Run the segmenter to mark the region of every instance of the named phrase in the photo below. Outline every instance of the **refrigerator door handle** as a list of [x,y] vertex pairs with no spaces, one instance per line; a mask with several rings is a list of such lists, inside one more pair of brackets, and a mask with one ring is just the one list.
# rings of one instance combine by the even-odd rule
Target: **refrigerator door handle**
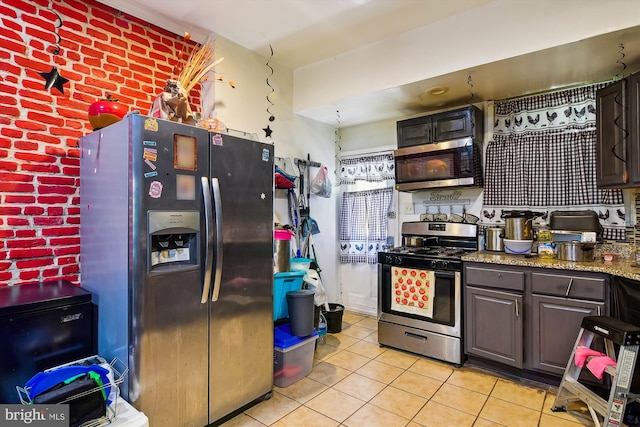
[[209,297],[211,284],[213,257],[213,247],[212,224],[213,221],[211,193],[209,187],[209,181],[207,177],[202,177],[201,182],[203,194],[205,217],[205,231],[206,239],[205,262],[205,270],[203,288],[201,300],[201,304],[207,304]]
[[212,296],[211,302],[218,301],[222,276],[223,254],[223,232],[221,196],[219,182],[218,178],[212,178],[211,183],[213,194],[214,209],[216,226],[216,245],[215,249],[216,253],[216,263]]

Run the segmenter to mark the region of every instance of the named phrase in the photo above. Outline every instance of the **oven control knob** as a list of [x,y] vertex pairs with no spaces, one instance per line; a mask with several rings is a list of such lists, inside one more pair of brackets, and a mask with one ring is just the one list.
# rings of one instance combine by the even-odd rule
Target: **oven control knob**
[[394,263],[393,262],[393,258],[394,260],[393,256],[386,256],[385,259],[385,263],[390,264]]
[[438,268],[445,269],[446,269],[449,263],[447,262],[449,261],[439,261],[438,264]]
[[403,260],[402,257],[396,257],[395,260],[395,262],[397,265],[401,265]]

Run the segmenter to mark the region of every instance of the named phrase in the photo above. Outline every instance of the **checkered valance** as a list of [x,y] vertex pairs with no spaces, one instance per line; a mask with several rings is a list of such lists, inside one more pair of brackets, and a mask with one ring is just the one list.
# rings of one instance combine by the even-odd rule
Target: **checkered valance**
[[376,182],[395,179],[394,167],[395,167],[393,153],[355,158],[341,159],[341,173],[340,177],[341,183],[346,185],[353,184],[357,181],[361,181]]
[[483,217],[485,223],[498,223],[496,210],[516,208],[532,208],[549,211],[561,209],[594,209],[600,216],[606,239],[625,240],[624,204],[621,190],[599,190],[596,185],[596,155],[595,102],[596,90],[604,85],[591,85],[582,87],[520,99],[495,102],[494,139],[488,143],[486,155],[486,172]]

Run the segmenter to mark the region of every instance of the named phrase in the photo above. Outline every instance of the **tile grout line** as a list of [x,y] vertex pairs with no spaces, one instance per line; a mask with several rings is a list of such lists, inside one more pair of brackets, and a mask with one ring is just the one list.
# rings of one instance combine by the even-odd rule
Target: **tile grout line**
[[[278,392],[274,387],[273,391],[294,402],[298,405],[293,410],[288,412],[269,425],[277,423],[295,411],[303,407],[317,414],[332,420],[340,426],[346,426],[346,421],[366,406],[370,405],[380,410],[400,418],[406,421],[405,425],[412,423],[421,424],[416,421],[417,416],[431,402],[441,404],[433,399],[442,388],[446,384],[465,390],[480,393],[478,391],[455,384],[448,383],[452,376],[460,368],[453,368],[443,381],[438,378],[434,378],[411,370],[419,361],[424,360],[431,361],[431,359],[425,359],[398,350],[398,354],[417,358],[406,367],[402,367],[377,359],[388,351],[392,351],[396,349],[380,346],[378,342],[364,341],[378,331],[356,324],[370,318],[375,320],[375,317],[365,317],[354,324],[344,323],[345,329],[354,326],[371,331],[366,337],[358,338],[340,332],[342,336],[355,341],[343,348],[328,343],[322,346],[332,347],[334,351],[325,355],[323,359],[316,359],[314,350],[313,370],[319,363],[326,363],[347,372],[346,376],[340,379],[331,385],[310,378],[310,380],[327,388],[302,403],[293,398]],[[355,399],[362,403],[358,408],[341,422],[330,416],[307,406],[309,402],[331,389],[337,391]],[[425,401],[410,419],[372,403],[373,400],[390,387],[395,390],[410,394]],[[537,410],[492,395],[501,379],[518,384],[515,380],[506,379],[494,374],[496,380],[489,391],[484,402],[475,416],[469,413],[445,404],[441,405],[474,417],[473,426],[480,420],[483,420],[503,426],[498,422],[485,419],[480,416],[492,397],[503,402],[515,405],[526,409],[533,410],[537,413],[537,422],[536,426],[540,427],[545,408],[545,402],[550,391],[535,385],[520,384],[527,388],[543,390],[544,396],[541,409]],[[334,388],[334,387],[354,374],[384,385],[382,389],[366,400]],[[393,385],[398,378],[407,373],[441,383],[428,399],[412,391],[403,389]],[[374,361],[399,370],[401,372],[387,383],[358,373],[360,369],[372,361]],[[327,361],[343,351],[347,351],[351,354],[367,359],[366,363],[353,371]],[[385,350],[372,357],[368,355],[357,353],[348,349],[362,343],[374,345]],[[247,417],[261,425],[266,425],[259,420],[244,412]],[[577,426],[583,425],[577,421],[565,420]],[[481,370],[471,369],[476,372],[486,374]]]
[[[396,379],[402,374],[399,375],[388,384],[367,377],[357,373],[357,369],[356,371],[350,371],[351,373],[346,377],[330,388],[332,388],[336,385],[350,376],[356,374],[377,382],[384,384],[384,388],[383,388],[376,394],[366,401],[364,401],[364,405],[359,408],[344,421],[347,420],[365,406],[369,404],[381,410],[390,414],[398,416],[403,419],[408,421],[405,425],[411,422],[413,419],[408,419],[398,415],[385,409],[378,406],[373,403],[371,403],[373,399],[379,395],[385,390],[390,387],[392,387],[391,384]],[[365,338],[361,338],[357,341],[344,349],[346,351],[350,348],[361,342],[369,343],[363,339]],[[362,366],[364,366],[370,362],[376,360],[383,352],[373,358],[366,356],[360,355],[370,360]],[[399,368],[396,366],[390,365],[380,361],[376,361],[379,363],[382,363],[388,366]],[[378,331],[372,330],[371,334],[367,335],[367,337]],[[407,372],[408,368],[406,369],[398,368],[403,370],[403,373]],[[339,425],[344,426],[344,422]],[[350,353],[356,354],[358,353],[351,352]],[[383,348],[379,345],[378,343],[378,347]],[[409,366],[413,366],[413,362],[412,364]],[[423,408],[421,406],[420,410]],[[374,343],[370,343],[371,344],[376,344]],[[416,360],[414,363],[418,361]],[[357,368],[359,369],[363,367]]]
[[[440,385],[436,390],[426,401],[423,405],[410,420],[409,422],[413,422],[420,425],[422,425],[421,424],[414,420],[418,415],[427,405],[435,395],[442,387],[450,377],[451,375],[450,373],[445,380]],[[405,372],[412,372],[408,370],[417,363],[418,363],[420,359],[419,359],[409,366]],[[422,374],[416,373],[417,375],[421,375]]]
[[[485,407],[489,401],[490,396],[491,398],[491,393],[494,391],[496,386],[498,382],[498,380],[496,380],[496,381],[489,392],[486,399],[477,415],[475,421],[474,419],[474,424],[477,422],[480,417],[480,415]],[[498,424],[500,424],[495,421],[491,420],[488,420],[493,423]]]

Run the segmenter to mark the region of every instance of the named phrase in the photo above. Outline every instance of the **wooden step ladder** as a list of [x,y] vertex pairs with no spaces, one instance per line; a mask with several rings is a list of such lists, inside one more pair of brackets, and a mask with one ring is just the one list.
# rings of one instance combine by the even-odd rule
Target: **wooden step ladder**
[[[635,365],[638,354],[640,342],[640,328],[610,317],[602,316],[588,316],[583,319],[579,333],[565,371],[551,411],[566,411],[567,402],[581,400],[587,405],[596,426],[613,427],[618,427],[622,426],[626,403],[637,398],[640,402],[640,395],[633,395],[629,393],[633,378]],[[577,347],[590,347],[596,334],[603,337],[607,356],[617,362],[616,366],[608,366],[605,372],[611,376],[611,387],[608,401],[604,399],[580,383],[578,379],[582,368],[573,362]],[[618,358],[616,356],[614,344],[619,346]],[[600,416],[604,419],[601,425]]]

